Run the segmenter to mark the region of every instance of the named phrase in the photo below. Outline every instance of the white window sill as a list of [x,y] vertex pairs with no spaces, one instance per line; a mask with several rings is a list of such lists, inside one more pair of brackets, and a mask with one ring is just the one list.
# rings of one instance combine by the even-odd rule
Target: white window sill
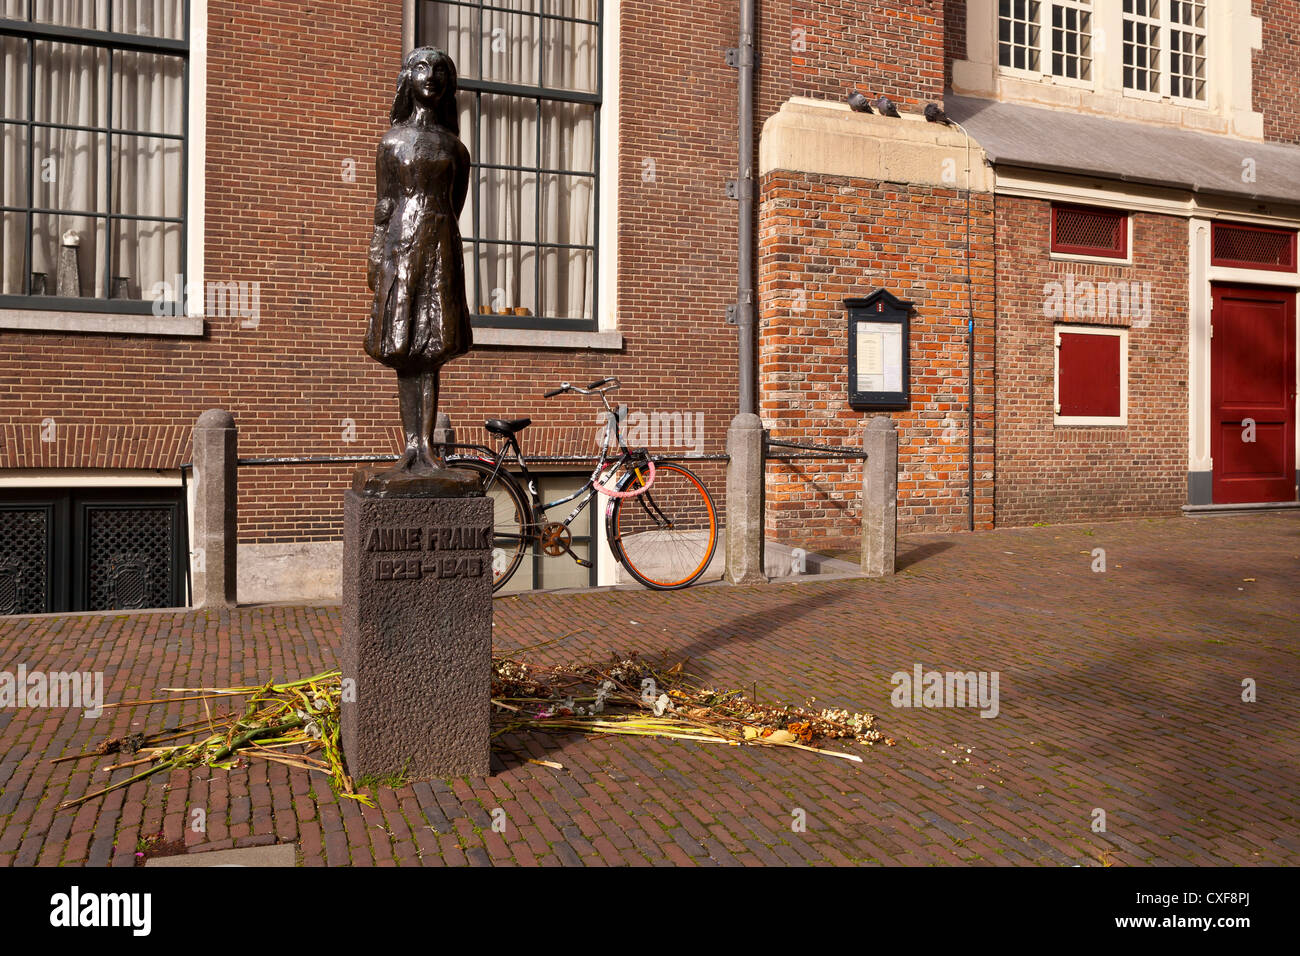
[[1127,427],[1127,416],[1113,417],[1059,416],[1054,416],[1054,425],[1060,427]]
[[623,347],[622,332],[614,331],[580,332],[576,331],[482,328],[477,327],[473,329],[474,346],[497,346],[536,349],[540,348],[569,349],[617,350]]
[[0,309],[0,330],[78,333],[198,337],[204,335],[204,321],[202,317],[178,316],[155,316],[151,314],[133,314]]
[[1049,257],[1050,261],[1087,263],[1120,266],[1133,266],[1133,259],[1131,254],[1126,257],[1095,256],[1082,254],[1073,254],[1050,252]]

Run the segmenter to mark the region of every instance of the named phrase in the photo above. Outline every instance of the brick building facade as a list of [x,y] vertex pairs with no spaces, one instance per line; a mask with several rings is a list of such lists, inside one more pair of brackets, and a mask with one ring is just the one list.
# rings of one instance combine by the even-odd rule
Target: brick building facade
[[[871,414],[891,414],[900,428],[899,520],[903,530],[944,530],[1154,514],[1214,504],[1209,303],[1220,285],[1294,290],[1294,269],[1214,266],[1216,222],[1290,230],[1298,223],[1297,2],[1156,3],[1146,79],[1127,74],[1120,5],[1063,0],[1029,5],[1040,18],[1057,7],[1075,18],[1077,52],[1057,51],[1045,22],[1025,22],[1024,42],[998,32],[1020,6],[985,0],[778,0],[759,3],[755,114],[759,412],[776,437],[851,446]],[[179,271],[198,291],[183,314],[155,315],[143,264],[123,279],[130,307],[112,293],[127,261],[128,186],[147,196],[159,188],[147,158],[131,157],[144,174],[124,185],[122,136],[85,132],[98,127],[156,133],[145,119],[31,115],[21,101],[6,102],[5,281],[0,316],[0,507],[40,512],[62,528],[67,603],[98,500],[181,500],[190,425],[207,407],[227,408],[239,424],[241,457],[270,458],[391,454],[399,433],[392,376],[359,348],[370,306],[364,268],[374,203],[373,148],[386,126],[397,64],[417,41],[451,45],[447,16],[472,6],[420,0],[239,4],[223,0],[154,0],[136,25],[107,23],[97,4],[75,5],[93,65],[60,61],[66,88],[101,90],[114,103],[149,79],[180,132],[160,148],[183,149],[183,215],[156,215],[159,230],[185,234],[148,275],[168,281]],[[444,405],[462,440],[482,441],[485,417],[531,415],[525,449],[556,456],[588,453],[598,423],[595,406],[539,396],[558,382],[620,376],[624,403],[661,421],[702,421],[702,428],[646,433],[651,446],[717,455],[737,404],[736,332],[725,312],[736,297],[737,207],[724,188],[736,175],[736,71],[723,58],[739,33],[738,4],[571,0],[549,6],[568,19],[533,17],[541,5],[521,0],[499,39],[508,56],[551,49],[516,24],[572,24],[593,64],[562,101],[595,117],[590,156],[560,170],[596,189],[583,234],[586,305],[548,322],[497,315],[493,288],[475,285],[476,350],[444,371]],[[240,468],[241,588],[246,599],[330,594],[349,465],[260,465]],[[878,412],[849,407],[845,300],[883,288],[912,303],[908,406]],[[857,535],[857,465],[815,462],[767,468],[767,534],[798,546],[844,548]],[[1093,323],[1124,332],[1124,424],[1063,424],[1055,411],[1058,329]],[[1203,181],[1122,149],[1066,168],[1016,129],[1037,114],[1101,123],[1100,132],[1183,135],[1186,149],[1239,160]],[[83,135],[108,158],[95,217],[64,218],[82,198],[41,199],[44,153],[19,139],[37,121],[60,127],[66,138],[48,153],[74,167]],[[1053,253],[1053,207],[1081,204],[1125,213],[1130,239],[1123,258]],[[1150,313],[1052,316],[1048,288],[1069,283],[1138,283]],[[43,23],[4,21],[6,74],[55,91]],[[82,296],[37,295],[37,271],[52,288],[64,229],[98,237],[101,222],[108,238],[82,242]],[[460,66],[471,97],[504,96],[490,67],[497,27]],[[860,115],[843,105],[849,88],[893,99],[902,116]],[[128,65],[144,55],[184,65],[183,101],[149,69]],[[565,243],[524,222],[539,262]],[[723,465],[701,461],[698,469],[723,507]],[[944,100],[961,128],[925,122],[921,110]],[[472,154],[484,112],[481,98],[461,123]],[[580,125],[560,128],[558,149],[574,153]],[[550,571],[536,585],[579,583],[570,572]],[[544,315],[541,268],[536,301],[507,303]],[[1170,60],[1173,33],[1189,62]],[[576,467],[553,467],[557,488]],[[1294,368],[1289,423],[1294,460]],[[484,247],[512,237],[484,232]]]

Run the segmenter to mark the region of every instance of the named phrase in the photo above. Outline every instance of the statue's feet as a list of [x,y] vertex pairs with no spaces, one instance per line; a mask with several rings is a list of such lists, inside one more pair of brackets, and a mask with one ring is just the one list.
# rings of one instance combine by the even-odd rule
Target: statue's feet
[[474,497],[482,494],[482,479],[478,473],[454,468],[434,459],[427,448],[418,447],[409,447],[394,466],[386,469],[363,470],[356,473],[353,484],[354,491],[370,495],[403,497],[408,496],[457,497]]

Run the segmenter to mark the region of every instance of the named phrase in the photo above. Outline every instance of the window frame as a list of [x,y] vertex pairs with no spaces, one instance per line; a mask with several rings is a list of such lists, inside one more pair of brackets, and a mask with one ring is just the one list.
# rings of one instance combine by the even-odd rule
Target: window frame
[[[538,85],[526,85],[459,77],[460,94],[472,93],[474,129],[468,143],[471,159],[469,202],[473,202],[474,236],[463,243],[472,246],[472,262],[467,262],[465,272],[473,287],[475,299],[471,304],[472,323],[475,328],[580,332],[596,332],[600,329],[601,257],[600,253],[603,107],[605,102],[606,8],[604,0],[596,0],[596,21],[545,12],[527,13],[541,21],[566,21],[594,25],[597,42],[596,80],[594,93],[545,87],[541,82],[546,58],[538,55]],[[543,280],[542,251],[549,249],[585,250],[591,254],[592,286],[589,317],[514,316],[480,312],[480,250],[482,246],[531,246],[537,251],[534,302],[541,309]],[[534,173],[537,177],[535,192],[537,232],[535,240],[482,240],[479,220],[481,205],[479,200],[480,170],[500,172]],[[481,163],[482,98],[485,94],[535,102],[538,116],[537,161],[535,167]],[[589,178],[593,183],[592,226],[594,240],[591,244],[545,243],[541,238],[542,177],[549,174]],[[591,172],[551,168],[542,163],[543,142],[541,117],[546,101],[588,104],[593,107],[593,151]],[[437,3],[460,8],[479,8],[480,17],[484,10],[525,13],[500,7],[492,0],[414,0],[413,43],[421,44],[426,4]]]
[[[1156,72],[1160,89],[1154,92],[1129,88],[1124,82],[1123,48],[1121,49],[1120,74],[1120,92],[1130,98],[1168,103],[1181,108],[1211,110],[1211,90],[1213,75],[1209,36],[1209,23],[1211,12],[1208,0],[1191,0],[1201,5],[1205,26],[1199,28],[1173,21],[1173,0],[1152,0],[1161,4],[1155,16],[1137,14],[1119,9],[1121,32],[1128,23],[1140,23],[1159,30],[1156,52]],[[1203,98],[1187,97],[1174,93],[1173,59],[1173,39],[1175,33],[1201,37],[1203,41],[1203,82],[1204,94]],[[1126,44],[1121,33],[1121,45]]]
[[[570,543],[576,553],[582,555],[582,548],[586,548],[585,559],[591,561],[591,568],[581,570],[587,571],[587,582],[581,585],[560,584],[553,587],[545,587],[545,570],[549,567],[565,567],[573,560],[566,555],[552,557],[545,554],[540,541],[534,541],[514,575],[499,593],[503,595],[511,595],[536,591],[595,588],[599,586],[598,578],[601,567],[601,551],[605,550],[598,528],[603,527],[604,509],[598,497],[588,505],[584,516],[588,522],[588,531],[584,534],[572,533]],[[591,473],[587,471],[575,471],[563,465],[539,465],[532,463],[529,472],[539,488],[541,500],[545,502],[553,494],[561,494],[560,503],[575,491],[580,495]],[[564,483],[566,487],[552,492],[541,490],[546,480],[556,480]],[[521,487],[528,487],[519,469],[510,469],[511,474],[520,482]],[[527,587],[518,586],[527,573]]]
[[[1160,14],[1159,8],[1154,16],[1150,14],[1151,4],[1167,3],[1167,0],[1146,0],[1148,13],[1144,14],[1124,10],[1122,6],[1119,12],[1121,36],[1120,64],[1120,86],[1124,95],[1139,99],[1159,101],[1165,97],[1161,87],[1167,86],[1168,64],[1168,19]],[[1144,90],[1128,86],[1124,74],[1131,69],[1136,77],[1138,72],[1153,74],[1156,88]],[[1148,57],[1148,65],[1140,70],[1136,65],[1130,67],[1126,61],[1127,51],[1130,46],[1151,51],[1155,54]],[[1139,25],[1154,33],[1154,42],[1143,44],[1137,42],[1136,35]],[[1131,23],[1133,27],[1134,40],[1130,41],[1125,34]]]
[[[1003,75],[1088,90],[1095,90],[1098,65],[1095,44],[1097,12],[1090,0],[1039,0],[1037,22],[1038,38],[1037,53],[1039,70],[1001,65],[1002,44],[1001,35],[1002,14],[1000,2],[993,6],[994,28],[994,64],[997,71]],[[1057,9],[1074,10],[1080,16],[1088,16],[1089,29],[1086,35],[1088,50],[1088,76],[1085,80],[1052,73],[1052,61],[1055,54],[1053,45],[1054,13]],[[1076,56],[1084,57],[1081,50]]]
[[[1089,205],[1078,203],[1052,202],[1050,206],[1049,239],[1049,253],[1051,258],[1088,261],[1115,264],[1131,264],[1133,244],[1133,215],[1129,211],[1110,207]],[[1124,218],[1124,224],[1121,233],[1121,246],[1112,252],[1106,252],[1100,247],[1077,246],[1057,243],[1057,226],[1058,212],[1062,210],[1068,210],[1110,215]]]
[[[1214,221],[1211,226],[1210,249],[1210,266],[1216,268],[1244,269],[1289,274],[1296,274],[1299,269],[1297,242],[1298,233],[1296,229],[1265,226],[1252,223],[1225,221]],[[1289,238],[1289,263],[1282,265],[1254,262],[1247,260],[1231,259],[1219,256],[1216,251],[1218,235],[1221,230],[1242,230],[1286,236]]]
[[[1125,326],[1092,325],[1061,322],[1053,325],[1053,358],[1054,362],[1053,385],[1053,426],[1069,427],[1074,426],[1127,427],[1129,402],[1128,375],[1129,328]],[[1118,416],[1087,416],[1065,415],[1060,414],[1061,338],[1063,334],[1108,335],[1119,339],[1119,363],[1120,407]]]
[[[191,0],[182,0],[184,36],[179,39],[116,32],[112,30],[113,3],[108,3],[108,30],[68,26],[33,21],[35,0],[26,0],[27,20],[0,18],[0,37],[12,37],[26,42],[26,120],[0,118],[0,125],[26,127],[27,181],[26,206],[0,205],[0,213],[20,213],[26,216],[23,294],[0,294],[0,310],[18,310],[129,315],[149,315],[188,316],[185,280],[173,291],[175,298],[159,303],[149,299],[112,298],[113,222],[120,219],[179,225],[181,277],[188,275],[190,211],[190,111],[192,28]],[[94,47],[107,51],[107,127],[71,127],[105,138],[103,165],[111,192],[113,136],[130,135],[181,143],[180,216],[174,217],[136,215],[112,212],[110,197],[108,210],[82,217],[105,222],[105,296],[31,295],[31,278],[33,255],[33,216],[66,214],[70,211],[35,207],[34,127],[67,128],[66,124],[39,122],[35,116],[34,53],[36,41]],[[112,57],[117,52],[160,54],[178,57],[182,67],[182,118],[180,134],[118,129],[113,126]],[[175,277],[163,277],[167,283]]]
[[[1163,19],[1166,39],[1163,62],[1165,82],[1168,90],[1167,95],[1171,102],[1181,106],[1208,107],[1210,102],[1211,72],[1209,26],[1210,10],[1208,0],[1162,0],[1167,5]],[[1173,41],[1175,33],[1201,38],[1203,43],[1202,50],[1203,76],[1201,80],[1205,94],[1203,98],[1187,97],[1174,93],[1173,50]],[[1173,19],[1173,6],[1177,2],[1201,6],[1204,25],[1198,29],[1190,24],[1176,23]]]

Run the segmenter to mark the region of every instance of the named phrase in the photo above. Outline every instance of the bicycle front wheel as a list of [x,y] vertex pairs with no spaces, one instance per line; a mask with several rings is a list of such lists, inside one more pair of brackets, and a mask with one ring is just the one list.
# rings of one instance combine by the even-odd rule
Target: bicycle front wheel
[[486,496],[492,501],[494,510],[493,527],[494,536],[492,557],[493,579],[493,591],[497,590],[507,582],[519,567],[531,541],[531,507],[522,489],[512,476],[503,471],[495,473],[495,466],[492,462],[474,458],[446,458],[448,466],[477,472],[483,475]]
[[[684,588],[698,579],[707,571],[716,547],[718,524],[714,502],[698,477],[680,464],[655,461],[656,472],[649,490],[636,496],[617,500],[611,518],[611,544],[624,567],[638,581],[651,589],[668,590]],[[631,481],[621,486],[623,491],[632,491],[644,484],[645,472],[638,469]]]

